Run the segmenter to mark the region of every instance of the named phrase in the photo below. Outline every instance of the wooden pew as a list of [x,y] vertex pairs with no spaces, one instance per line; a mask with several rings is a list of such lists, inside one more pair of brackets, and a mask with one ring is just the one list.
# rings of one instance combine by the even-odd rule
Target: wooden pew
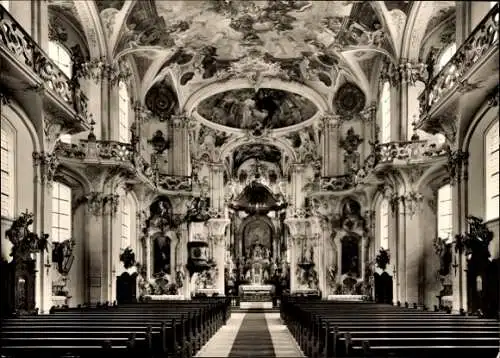
[[439,312],[426,312],[414,309],[363,303],[309,302],[283,299],[282,316],[301,347],[309,357],[328,357],[337,355],[348,356],[369,356],[375,354],[381,356],[389,356],[393,353],[400,357],[424,356],[429,355],[442,356],[444,352],[476,350],[486,357],[490,355],[495,356],[498,351],[498,321],[446,314]]
[[156,355],[182,357],[192,357],[219,327],[225,323],[230,313],[230,301],[222,298],[199,301],[173,301],[150,304],[139,304],[120,307],[91,309],[84,307],[66,310],[53,310],[54,314],[46,315],[21,317],[5,320],[2,325],[2,355],[12,355],[39,354],[49,357],[59,357],[67,353],[80,356],[89,356],[105,349],[111,354],[152,357]]

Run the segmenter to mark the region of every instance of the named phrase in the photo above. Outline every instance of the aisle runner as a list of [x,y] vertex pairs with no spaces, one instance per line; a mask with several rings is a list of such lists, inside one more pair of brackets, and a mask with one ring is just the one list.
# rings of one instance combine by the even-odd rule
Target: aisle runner
[[249,357],[264,358],[272,358],[276,357],[270,333],[267,326],[267,321],[264,313],[251,313],[245,315],[244,319],[238,332],[228,357],[235,358],[245,358]]

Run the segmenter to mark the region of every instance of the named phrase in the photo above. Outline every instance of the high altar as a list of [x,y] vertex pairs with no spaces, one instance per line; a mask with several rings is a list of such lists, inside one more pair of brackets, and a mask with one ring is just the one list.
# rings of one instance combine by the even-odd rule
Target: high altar
[[[382,182],[370,173],[375,159],[369,144],[372,122],[368,120],[347,126],[340,116],[319,113],[314,119],[295,129],[276,131],[271,127],[258,126],[225,131],[226,126],[183,116],[174,116],[172,135],[184,151],[174,151],[170,154],[177,177],[165,175],[160,188],[161,195],[144,192],[144,201],[149,203],[139,219],[143,234],[142,280],[151,284],[143,292],[179,294],[184,297],[222,295],[239,296],[243,299],[262,300],[288,292],[303,295],[320,295],[324,298],[333,295],[354,296],[371,295],[373,274],[371,262],[375,256],[374,231],[373,197]],[[151,289],[153,281],[168,274],[169,289]],[[199,104],[198,115],[206,114],[216,107],[209,99]],[[262,100],[273,94],[242,90],[240,95]],[[356,133],[367,133],[366,139]],[[362,95],[355,91],[348,95]],[[187,168],[182,163],[191,163]]]

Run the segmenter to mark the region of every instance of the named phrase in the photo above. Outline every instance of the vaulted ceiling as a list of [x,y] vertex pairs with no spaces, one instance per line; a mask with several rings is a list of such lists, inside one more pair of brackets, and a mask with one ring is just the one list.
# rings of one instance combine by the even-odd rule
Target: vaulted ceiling
[[[127,59],[132,63],[139,95],[145,98],[148,91],[166,94],[164,101],[173,98],[179,111],[196,112],[210,121],[218,115],[200,108],[219,103],[227,104],[219,111],[243,111],[227,105],[231,98],[240,97],[244,88],[263,89],[276,89],[275,93],[291,92],[288,98],[279,100],[292,108],[300,108],[294,121],[306,120],[312,110],[341,112],[360,111],[376,98],[376,83],[382,60],[397,62],[408,17],[414,2],[406,1],[289,1],[184,0],[145,0],[139,1],[101,0],[95,2],[95,8],[99,15],[108,51],[115,58]],[[424,20],[421,38],[453,11],[454,1],[433,2],[434,15]],[[69,13],[82,13],[72,0],[48,0],[52,7],[59,7]],[[262,99],[255,104],[261,110]],[[309,108],[312,101],[315,106],[314,110]],[[213,94],[218,97],[207,100]],[[422,7],[429,7],[422,1]],[[276,123],[275,127],[284,126]]]

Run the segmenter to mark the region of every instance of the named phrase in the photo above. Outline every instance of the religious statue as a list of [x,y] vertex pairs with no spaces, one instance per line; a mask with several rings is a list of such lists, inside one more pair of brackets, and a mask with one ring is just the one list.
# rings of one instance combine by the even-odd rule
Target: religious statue
[[352,127],[348,129],[345,139],[341,139],[340,144],[341,148],[345,150],[344,157],[344,162],[348,173],[356,173],[360,168],[360,155],[357,150],[359,146],[363,141],[361,137],[355,133]]

